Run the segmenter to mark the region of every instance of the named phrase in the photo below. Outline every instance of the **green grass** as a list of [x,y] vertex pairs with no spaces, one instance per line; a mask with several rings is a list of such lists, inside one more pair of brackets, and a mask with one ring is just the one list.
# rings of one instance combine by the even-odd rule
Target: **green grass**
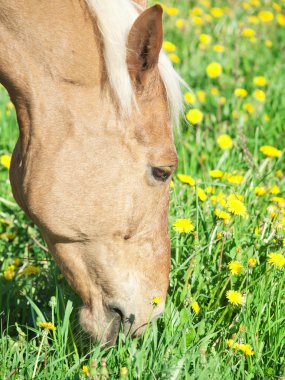
[[[133,339],[120,334],[117,347],[105,349],[93,344],[78,326],[78,310],[80,303],[43,247],[44,243],[36,227],[26,218],[13,199],[8,179],[8,170],[2,165],[0,169],[0,369],[0,379],[86,379],[81,369],[84,363],[89,367],[95,359],[101,372],[101,358],[106,357],[108,373],[113,380],[119,378],[121,367],[127,367],[129,379],[283,379],[285,375],[285,268],[278,268],[268,263],[268,254],[273,252],[284,253],[285,205],[274,201],[270,189],[276,184],[280,190],[278,197],[285,197],[285,168],[284,157],[266,158],[259,150],[262,145],[272,145],[284,151],[285,131],[285,99],[284,94],[285,72],[284,56],[285,48],[285,29],[276,22],[277,12],[270,1],[261,1],[260,7],[243,8],[242,2],[219,1],[218,5],[230,7],[221,18],[213,18],[211,23],[193,25],[188,11],[198,5],[206,14],[211,12],[198,2],[182,0],[166,3],[179,7],[179,16],[164,16],[165,39],[174,43],[180,60],[175,66],[196,94],[199,89],[206,92],[205,102],[196,101],[194,105],[185,104],[185,115],[191,108],[199,108],[205,117],[199,126],[192,126],[183,119],[176,137],[179,165],[171,192],[169,225],[172,245],[172,264],[169,293],[164,314],[149,326],[142,337]],[[0,93],[0,155],[11,154],[18,134],[14,109],[9,109],[9,97],[2,87]],[[232,215],[227,225],[215,216],[216,207],[227,211],[227,204],[213,198],[222,192],[226,198],[231,194],[241,195],[249,217]],[[214,179],[208,174],[213,168],[228,173],[236,172],[244,177],[240,184],[230,183],[226,178]],[[267,85],[261,89],[266,93],[265,103],[258,102],[252,95],[257,86],[253,82],[253,76],[266,76]],[[195,231],[183,235],[174,231],[172,225],[179,218],[191,218]],[[260,10],[268,10],[274,13],[274,20],[269,23],[249,24],[246,17],[258,14]],[[233,306],[227,301],[226,292],[231,289],[246,295],[245,306]],[[223,69],[222,75],[213,79],[206,77],[206,66],[213,61],[219,62]],[[226,341],[232,338],[236,344],[249,343],[255,354],[246,356],[240,349],[229,348]],[[222,150],[217,143],[217,138],[226,132],[233,140],[232,150]],[[16,276],[17,271],[23,269],[23,265],[32,265],[41,269],[37,274]],[[256,43],[239,35],[244,26],[256,30]],[[241,275],[231,275],[228,265],[233,259],[244,266]],[[5,272],[16,258],[21,258],[21,265],[14,270],[14,277],[9,281]],[[196,180],[196,187],[179,182],[178,173],[190,175]],[[57,330],[47,333],[37,324],[45,320],[53,322]],[[203,49],[199,45],[200,33],[211,35],[213,41]],[[249,91],[246,98],[237,98],[233,92],[238,86]],[[206,191],[207,199],[201,202],[196,191],[198,187]],[[258,197],[253,190],[258,186],[266,187],[266,194]],[[174,24],[179,17],[185,20],[185,29],[179,30]],[[223,53],[213,52],[213,45],[220,43],[226,48]],[[251,103],[255,109],[251,115],[242,108],[245,103]],[[191,306],[195,300],[201,310],[197,315]],[[256,266],[248,267],[248,258],[256,258]],[[272,40],[272,48],[265,47],[265,40]],[[219,105],[219,97],[226,97],[225,105]],[[281,12],[285,14],[285,4],[280,0]],[[218,87],[219,95],[213,95],[212,87]],[[209,186],[215,187],[215,194],[209,193]],[[282,170],[283,174],[276,176],[277,170]]]

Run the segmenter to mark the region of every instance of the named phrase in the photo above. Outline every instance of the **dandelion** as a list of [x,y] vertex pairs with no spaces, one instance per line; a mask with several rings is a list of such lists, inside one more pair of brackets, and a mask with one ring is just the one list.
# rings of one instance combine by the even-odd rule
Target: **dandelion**
[[227,208],[232,214],[244,217],[244,219],[247,215],[247,211],[245,206],[243,202],[236,197],[234,198],[228,199],[226,205]]
[[249,23],[256,24],[260,23],[259,22],[259,20],[257,16],[251,15],[252,16],[248,16],[248,19],[247,17]]
[[275,202],[281,207],[285,207],[285,198],[281,197],[272,197],[271,200]]
[[247,262],[249,267],[254,267],[257,263],[257,262],[256,258],[252,257],[250,258],[249,258]]
[[176,45],[171,42],[167,41],[164,41],[163,44],[163,48],[166,52],[171,53],[175,51],[176,49]]
[[248,112],[248,113],[253,114],[255,109],[254,110],[254,106],[250,103],[246,103],[243,105],[243,109]]
[[278,14],[276,17],[278,24],[282,26],[285,26],[285,15],[283,14]]
[[229,182],[233,184],[241,184],[243,181],[244,177],[241,175],[231,175],[231,174],[227,176],[228,183]]
[[195,25],[199,25],[203,24],[203,20],[202,18],[197,16],[193,16],[192,19],[193,24]]
[[217,143],[221,149],[226,150],[231,149],[233,145],[233,142],[230,136],[226,134],[221,134],[217,139]]
[[3,276],[6,281],[10,281],[14,278],[15,274],[15,267],[14,265],[10,265],[10,267],[9,265],[5,271],[4,269]]
[[189,15],[190,13],[190,16],[199,16],[203,14],[203,10],[202,9],[198,7],[194,7],[191,11],[190,9]]
[[228,265],[229,270],[230,270],[232,275],[237,275],[241,273],[243,269],[243,268],[242,264],[238,261],[231,261]]
[[211,170],[209,173],[212,178],[222,178],[224,174],[221,170]]
[[266,193],[266,189],[263,187],[257,187],[254,189],[255,195],[260,196],[265,195]]
[[191,176],[183,174],[178,174],[177,177],[182,183],[189,184],[191,186],[195,186],[195,181]]
[[222,51],[223,53],[225,49],[223,45],[219,44],[217,44],[213,46],[213,51],[221,53]]
[[173,224],[173,228],[176,232],[183,233],[189,233],[193,231],[194,231],[194,227],[190,219],[189,219],[183,218],[185,219],[177,219]]
[[273,185],[275,186],[271,187],[269,191],[270,193],[275,195],[280,193],[280,189],[277,185]]
[[273,1],[272,6],[277,12],[280,12],[282,8],[281,7],[278,3],[274,2]]
[[173,53],[169,53],[171,54],[168,54],[168,58],[169,58],[171,62],[176,63],[180,63],[180,59],[179,56]]
[[241,34],[243,37],[250,38],[255,37],[256,32],[254,32],[256,31],[250,28],[247,28],[243,29],[243,30]]
[[268,11],[263,11],[265,10],[258,12],[258,17],[262,22],[267,23],[272,21],[274,17],[272,12]]
[[260,102],[264,102],[266,97],[266,96],[265,92],[259,89],[258,89],[254,91],[253,94],[254,98]]
[[272,252],[274,253],[269,253],[268,256],[269,257],[268,262],[270,265],[275,266],[279,268],[281,268],[285,266],[285,257],[280,253],[276,253]]
[[203,200],[203,202],[207,200],[207,196],[205,192],[202,188],[198,188],[197,191],[198,197],[202,202]]
[[210,90],[211,94],[215,96],[218,95],[219,95],[219,89],[216,87],[212,87]]
[[17,267],[19,267],[22,263],[22,259],[18,257],[17,257],[13,259],[13,265]]
[[198,109],[194,108],[194,109],[189,110],[187,114],[186,113],[186,118],[193,124],[197,124],[201,122],[203,119],[203,113]]
[[271,40],[267,39],[265,41],[265,45],[267,48],[271,48],[273,44]]
[[161,303],[161,298],[156,296],[154,297],[153,297],[152,301],[152,305],[155,306],[156,306]]
[[198,90],[196,93],[197,96],[200,103],[203,103],[201,104],[205,103],[206,98],[206,94],[205,91],[201,90]]
[[167,7],[166,6],[165,11],[168,15],[173,16],[178,15],[179,11],[179,9],[175,7]]
[[123,379],[127,377],[128,371],[127,367],[122,367],[120,370],[120,379]]
[[87,366],[88,365],[83,365],[82,368],[82,373],[88,377],[89,377],[90,373],[89,375],[89,370]]
[[196,98],[194,94],[190,92],[186,92],[184,95],[184,99],[186,103],[191,104],[193,105],[196,101]]
[[234,95],[237,97],[246,97],[248,93],[247,90],[246,90],[242,88],[236,88],[234,92]]
[[260,147],[260,152],[262,152],[265,156],[270,157],[280,157],[282,152],[275,147],[267,145]]
[[283,177],[283,173],[282,170],[278,169],[280,170],[278,170],[275,172],[275,176],[278,178],[282,178]]
[[210,11],[213,17],[218,18],[222,17],[224,13],[222,8],[216,7],[214,7],[210,9]]
[[200,311],[200,307],[197,301],[194,301],[191,305],[192,310],[194,311],[196,315],[198,315]]
[[225,221],[229,221],[230,219],[230,214],[218,208],[215,209],[215,214],[218,218],[223,220]]
[[221,97],[218,99],[218,103],[221,105],[224,105],[226,102],[226,97]]
[[267,81],[265,77],[263,76],[257,76],[253,78],[253,83],[258,86],[262,87],[266,85],[267,83]]
[[180,19],[176,20],[175,24],[178,29],[183,29],[185,25],[185,20],[183,19]]
[[254,355],[254,352],[252,348],[249,344],[239,344],[238,347],[245,355],[250,356]]
[[209,64],[206,69],[206,74],[207,72],[208,77],[213,78],[219,77],[221,75],[222,71],[222,67],[220,63],[216,62],[213,62]]
[[212,37],[209,35],[203,33],[199,36],[199,40],[202,44],[207,45],[211,43]]
[[2,155],[0,159],[1,165],[8,169],[10,168],[11,161],[11,157],[12,156],[8,155],[4,154],[6,155]]
[[246,301],[245,297],[241,292],[233,290],[228,290],[226,294],[226,298],[228,299],[228,302],[236,306],[240,305],[244,305]]
[[47,329],[51,331],[55,331],[56,329],[56,328],[52,322],[43,322],[39,323],[39,326],[43,328]]

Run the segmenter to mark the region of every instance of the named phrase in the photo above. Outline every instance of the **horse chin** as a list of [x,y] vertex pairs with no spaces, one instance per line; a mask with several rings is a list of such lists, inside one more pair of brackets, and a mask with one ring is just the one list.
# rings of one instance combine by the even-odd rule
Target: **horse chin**
[[118,313],[106,314],[102,316],[97,313],[86,306],[83,306],[80,311],[80,323],[84,331],[88,333],[92,338],[96,342],[98,342],[106,346],[111,346],[115,344],[119,333],[121,322],[121,317]]

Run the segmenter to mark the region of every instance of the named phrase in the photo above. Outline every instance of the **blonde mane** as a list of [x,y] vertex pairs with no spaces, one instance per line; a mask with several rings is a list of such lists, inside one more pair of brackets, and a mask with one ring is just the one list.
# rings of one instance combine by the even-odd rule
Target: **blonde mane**
[[[86,0],[87,3],[92,13],[96,18],[97,23],[102,35],[104,46],[104,57],[110,83],[112,89],[115,95],[123,115],[126,116],[130,115],[133,108],[136,103],[135,95],[126,63],[126,58],[127,50],[126,45],[128,34],[136,18],[138,17],[140,10],[139,6],[130,0]],[[173,124],[178,124],[180,114],[183,107],[183,103],[180,86],[181,79],[174,69],[170,61],[162,50],[159,59],[159,69],[162,80],[165,86]]]

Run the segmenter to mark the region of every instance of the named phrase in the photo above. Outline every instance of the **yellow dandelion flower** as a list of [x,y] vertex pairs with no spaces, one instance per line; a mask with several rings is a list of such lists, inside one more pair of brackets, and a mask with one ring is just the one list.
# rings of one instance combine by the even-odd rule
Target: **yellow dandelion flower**
[[171,53],[175,51],[176,49],[176,45],[169,41],[164,41],[163,44],[163,48],[166,52]]
[[247,90],[246,90],[242,88],[236,88],[234,92],[234,95],[237,97],[246,97],[248,93]]
[[197,16],[192,16],[192,18],[191,18],[194,25],[199,25],[203,24],[203,19],[201,17]]
[[230,219],[230,214],[220,209],[216,208],[215,211],[215,215],[220,219],[229,221]]
[[263,187],[257,187],[254,189],[255,195],[260,196],[265,195],[266,193],[266,189]]
[[232,113],[233,120],[234,119],[238,119],[239,115],[237,111],[235,109]]
[[277,21],[280,26],[285,26],[285,15],[283,14],[278,14],[276,17]]
[[258,89],[254,91],[253,94],[254,98],[260,102],[264,102],[266,97],[266,96],[265,92],[259,89]]
[[177,219],[173,224],[173,228],[176,232],[183,233],[190,233],[190,232],[194,231],[194,227],[190,219]]
[[219,89],[216,87],[211,87],[210,91],[212,95],[216,96],[217,95],[219,94]]
[[281,207],[285,207],[285,198],[281,197],[272,197],[271,200],[275,202]]
[[224,52],[225,48],[223,45],[219,44],[215,44],[213,47],[213,51],[221,53]]
[[31,266],[33,265],[29,266],[26,266],[19,274],[18,272],[18,276],[27,275],[35,275],[39,273],[40,273],[40,268],[35,266]]
[[233,184],[241,184],[243,181],[244,177],[241,175],[233,175],[231,174],[227,176],[227,181]]
[[11,161],[11,157],[12,156],[8,155],[4,154],[6,155],[2,155],[0,159],[1,165],[8,169],[10,168]]
[[282,178],[283,177],[283,173],[282,170],[278,169],[280,170],[278,170],[275,172],[275,176],[278,178]]
[[221,170],[211,170],[209,173],[212,178],[222,178],[224,174]]
[[191,186],[195,186],[196,182],[195,181],[191,176],[183,174],[177,174],[177,178],[183,183],[188,184]]
[[222,67],[220,63],[216,62],[209,63],[206,69],[206,72],[209,78],[215,78],[219,77],[222,73]]
[[236,306],[240,305],[244,305],[246,301],[245,297],[241,292],[233,290],[228,290],[226,294],[226,298],[228,299],[229,303],[230,303]]
[[280,193],[280,189],[277,185],[273,185],[275,186],[271,187],[269,191],[270,193],[275,195]]
[[178,15],[179,13],[179,9],[175,7],[166,7],[165,11],[168,15],[173,16]]
[[183,19],[178,19],[177,21],[176,19],[175,26],[179,29],[183,29],[185,26],[185,20]]
[[205,13],[204,18],[207,23],[212,23],[213,19],[213,17],[211,15],[207,14],[206,15]]
[[153,297],[152,301],[152,305],[156,306],[161,303],[161,298],[156,296],[154,297]]
[[224,13],[223,9],[218,7],[214,7],[210,9],[210,11],[213,17],[218,18],[222,17]]
[[196,99],[195,95],[191,92],[186,92],[184,95],[184,99],[186,103],[191,104],[193,105],[196,101]]
[[198,188],[197,190],[198,196],[199,199],[204,202],[205,201],[207,200],[207,196],[205,192],[202,188]]
[[250,356],[254,355],[254,352],[252,348],[249,344],[239,344],[238,347],[245,355]]
[[247,28],[243,29],[243,30],[241,34],[243,37],[250,38],[255,37],[256,32],[254,32],[256,31],[250,28]]
[[249,258],[247,262],[249,267],[254,267],[257,263],[257,262],[256,258],[252,257],[250,258]]
[[256,24],[260,23],[259,22],[259,20],[257,16],[251,15],[252,16],[248,16],[248,19],[247,17],[249,23]]
[[253,105],[250,103],[246,103],[243,105],[243,109],[247,112],[251,114],[253,114],[255,110]]
[[206,98],[206,94],[205,91],[201,90],[198,90],[196,93],[197,96],[200,103],[203,103],[201,104],[205,103]]
[[52,322],[42,322],[38,324],[40,325],[39,326],[46,329],[53,331],[57,330],[56,329],[56,328]]
[[252,6],[248,3],[244,2],[243,1],[242,6],[245,10],[249,10],[251,7]]
[[233,199],[228,199],[226,205],[227,208],[232,214],[237,215],[243,217],[247,217],[247,212],[246,207],[243,202],[236,198],[235,199],[231,198]]
[[206,193],[213,194],[214,194],[216,190],[215,187],[211,186],[207,186],[209,187],[206,187]]
[[273,1],[272,6],[277,12],[280,12],[282,8],[281,7],[278,3],[274,2]]
[[221,134],[217,139],[217,143],[221,149],[225,150],[230,149],[232,148],[233,144],[233,142],[230,136],[226,134]]
[[200,307],[197,301],[194,301],[191,305],[192,310],[194,311],[196,315],[198,315],[200,311]]
[[238,343],[233,341],[235,340],[233,339],[227,339],[227,345],[229,348],[238,349]]
[[267,23],[272,21],[274,17],[272,12],[268,11],[265,11],[263,10],[258,13],[258,17],[262,22]]
[[190,16],[199,16],[203,14],[203,12],[202,8],[196,7],[195,7],[191,9],[189,13]]
[[258,86],[262,87],[266,85],[267,83],[267,81],[265,77],[263,76],[257,76],[253,78],[253,83]]
[[89,376],[89,370],[87,366],[88,365],[83,365],[82,368],[82,373],[86,375],[88,378]]
[[265,156],[270,157],[280,157],[282,153],[282,152],[275,147],[266,145],[259,148],[260,152],[262,152]]
[[10,265],[10,267],[9,265],[5,271],[4,269],[3,276],[6,281],[10,281],[14,278],[15,274],[15,269],[14,265]]
[[210,35],[202,33],[199,37],[200,44],[201,43],[207,45],[211,43],[212,39],[212,37]]
[[178,55],[173,53],[169,53],[171,54],[168,54],[168,58],[169,58],[171,62],[176,63],[180,63],[180,59]]
[[228,265],[228,267],[232,275],[237,275],[241,273],[243,269],[243,268],[242,264],[238,261],[231,261]]
[[192,109],[187,112],[186,117],[190,122],[190,123],[195,124],[201,123],[201,122],[203,119],[203,114],[199,109],[195,108]]
[[128,371],[127,367],[122,367],[120,370],[120,378],[122,379],[127,377]]
[[19,267],[22,263],[22,259],[18,257],[17,257],[13,259],[13,265],[17,267]]
[[275,266],[279,268],[281,268],[285,266],[285,257],[280,253],[269,253],[268,256],[269,257],[268,262],[270,265]]
[[271,48],[273,44],[271,40],[267,39],[265,41],[265,45],[267,48]]

